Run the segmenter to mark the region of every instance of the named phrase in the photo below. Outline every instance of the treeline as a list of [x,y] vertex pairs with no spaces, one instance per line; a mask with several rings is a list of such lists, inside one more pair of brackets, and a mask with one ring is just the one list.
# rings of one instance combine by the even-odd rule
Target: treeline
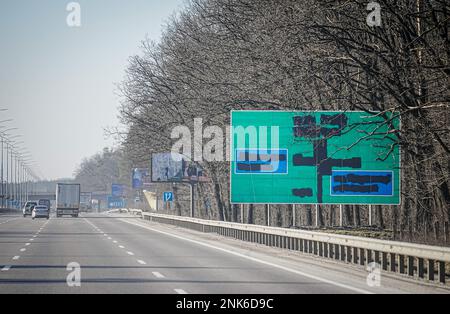
[[123,184],[130,192],[131,188],[131,174],[132,166],[122,149],[113,149],[105,148],[102,152],[83,160],[75,172],[75,182],[81,184],[82,191],[87,192],[102,192],[111,193],[112,184]]
[[[122,122],[127,128],[123,143],[123,151],[132,163],[148,159],[151,153],[171,151],[173,141],[170,136],[173,128],[180,125],[193,127],[194,118],[202,118],[205,126],[220,126],[224,131],[230,123],[230,111],[248,109],[293,110],[360,110],[379,113],[389,124],[393,112],[402,118],[401,130],[390,129],[389,136],[393,136],[392,148],[402,146],[402,207],[376,207],[376,224],[383,228],[392,228],[404,237],[416,241],[422,241],[428,232],[441,230],[450,217],[450,206],[449,73],[450,48],[448,31],[450,3],[444,0],[413,0],[381,1],[381,27],[370,27],[367,22],[369,1],[265,0],[191,0],[183,11],[173,17],[166,27],[160,43],[143,40],[141,54],[131,57],[121,89],[123,100],[121,111]],[[225,162],[205,162],[201,165],[207,170],[213,182],[199,187],[204,195],[212,196],[209,212],[201,212],[202,216],[225,220],[239,220],[239,208],[230,205],[229,164]],[[367,225],[367,207],[345,206],[345,221],[347,225]],[[319,225],[326,226],[336,225],[336,207],[320,206]],[[249,223],[258,223],[264,219],[264,207],[250,206],[245,216]],[[289,226],[292,207],[275,207],[277,224]],[[300,224],[313,224],[312,208],[298,206]],[[98,188],[105,184],[102,178]]]

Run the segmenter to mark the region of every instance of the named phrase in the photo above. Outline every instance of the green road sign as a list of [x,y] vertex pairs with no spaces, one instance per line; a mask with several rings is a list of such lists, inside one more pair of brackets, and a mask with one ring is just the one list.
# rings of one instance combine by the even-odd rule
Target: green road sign
[[231,176],[231,199],[233,204],[353,204],[376,205],[400,205],[400,150],[397,144],[396,132],[400,126],[399,119],[391,115],[391,121],[363,112],[291,112],[269,111],[233,111],[232,115]]

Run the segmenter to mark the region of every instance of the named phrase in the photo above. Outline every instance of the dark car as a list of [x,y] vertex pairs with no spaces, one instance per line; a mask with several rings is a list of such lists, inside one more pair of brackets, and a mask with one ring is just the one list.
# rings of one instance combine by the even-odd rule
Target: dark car
[[38,205],[38,203],[34,202],[27,202],[24,207],[23,210],[23,217],[25,218],[27,216],[31,216],[33,211],[34,207]]
[[47,199],[42,199],[38,201],[38,205],[41,206],[46,206],[50,212],[51,208],[51,201]]

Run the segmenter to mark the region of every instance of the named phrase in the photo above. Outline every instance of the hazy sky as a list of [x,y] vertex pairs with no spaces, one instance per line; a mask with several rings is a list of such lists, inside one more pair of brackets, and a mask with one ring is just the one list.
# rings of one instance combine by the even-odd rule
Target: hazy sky
[[159,41],[163,26],[174,12],[178,11],[185,5],[185,0],[80,0],[82,27],[70,28],[66,21],[68,14],[65,7],[72,1],[58,0],[0,0],[0,107],[9,109],[8,113],[0,112],[0,120],[13,118],[14,122],[7,126],[20,128],[17,132],[23,135],[24,147],[31,151],[44,176],[49,179],[70,177],[81,160],[113,144],[113,140],[105,137],[104,128],[117,125],[119,100],[116,94],[116,84],[122,80],[129,56],[139,53],[139,44],[146,37]]

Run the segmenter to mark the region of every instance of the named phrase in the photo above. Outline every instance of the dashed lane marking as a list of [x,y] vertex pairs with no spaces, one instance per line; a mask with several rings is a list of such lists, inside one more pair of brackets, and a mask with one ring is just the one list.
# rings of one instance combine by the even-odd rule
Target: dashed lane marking
[[158,272],[154,272],[152,273],[156,278],[160,279],[165,278],[165,276]]

